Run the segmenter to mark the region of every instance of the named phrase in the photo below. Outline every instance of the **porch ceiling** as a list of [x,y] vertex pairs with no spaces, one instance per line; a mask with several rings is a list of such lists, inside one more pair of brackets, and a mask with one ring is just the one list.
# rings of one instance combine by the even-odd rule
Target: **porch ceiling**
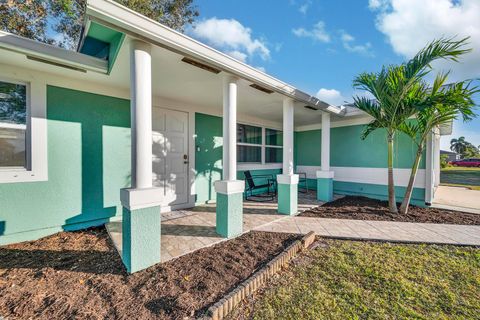
[[[221,115],[222,109],[222,83],[225,72],[216,74],[182,62],[184,56],[157,46],[153,46],[152,57],[153,95],[157,98],[156,101],[162,101],[160,107],[173,108],[178,107],[174,104],[190,107],[195,110],[203,110]],[[130,67],[129,46],[131,39],[128,35],[121,48],[110,75],[103,73],[89,71],[83,72],[27,58],[25,53],[6,50],[0,47],[0,53],[3,65],[8,66],[37,70],[43,73],[74,80],[65,82],[65,86],[68,87],[75,82],[89,82],[94,88],[96,84],[103,87],[110,88],[113,96],[121,92],[123,97],[128,97],[130,81]],[[269,94],[250,87],[252,83],[246,80],[240,80],[238,92],[238,121],[253,122],[261,122],[281,128],[282,120],[282,103],[284,96],[278,93]],[[304,108],[306,104],[296,101],[295,106],[295,126],[315,125],[321,123],[321,111]],[[64,50],[63,52],[68,58],[89,59],[93,58],[78,53]],[[332,114],[332,122],[346,118]]]

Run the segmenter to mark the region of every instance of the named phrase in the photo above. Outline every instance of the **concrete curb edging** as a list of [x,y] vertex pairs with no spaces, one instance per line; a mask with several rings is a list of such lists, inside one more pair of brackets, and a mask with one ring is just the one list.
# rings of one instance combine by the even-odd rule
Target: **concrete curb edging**
[[303,236],[301,240],[297,240],[286,248],[278,255],[240,284],[233,290],[210,307],[207,312],[207,319],[220,320],[226,316],[243,300],[253,294],[267,282],[267,280],[273,276],[283,268],[294,257],[301,251],[309,247],[315,240],[315,233],[312,231]]

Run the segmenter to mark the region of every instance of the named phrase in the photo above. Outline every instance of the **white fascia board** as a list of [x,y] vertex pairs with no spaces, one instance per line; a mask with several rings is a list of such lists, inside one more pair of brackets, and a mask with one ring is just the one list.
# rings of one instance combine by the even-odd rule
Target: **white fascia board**
[[7,32],[0,31],[0,48],[24,54],[31,57],[47,61],[56,64],[60,67],[63,66],[86,71],[92,71],[102,73],[107,73],[108,69],[108,62],[104,60],[76,52],[60,48],[33,40],[15,35]]
[[189,37],[142,15],[115,2],[110,0],[87,0],[87,6],[86,13],[92,20],[111,27],[131,36],[149,42],[177,53],[203,61],[222,70],[265,87],[283,95],[290,97],[298,101],[322,110],[339,115],[343,115],[345,110],[330,105],[291,86],[263,72]]

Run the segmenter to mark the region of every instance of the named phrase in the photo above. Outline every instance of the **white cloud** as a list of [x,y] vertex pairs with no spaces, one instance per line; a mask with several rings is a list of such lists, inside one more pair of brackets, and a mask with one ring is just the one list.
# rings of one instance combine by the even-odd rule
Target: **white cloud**
[[257,54],[264,60],[268,60],[270,57],[270,51],[263,39],[253,38],[251,29],[242,25],[241,23],[234,19],[219,19],[215,17],[198,22],[194,28],[188,31],[190,34],[196,38],[200,39],[217,48],[226,52],[236,58],[243,61]]
[[461,63],[442,61],[435,63],[433,67],[453,69],[450,80],[454,81],[466,78],[472,78],[480,76],[480,0],[369,0],[369,6],[377,15],[376,25],[378,30],[386,35],[395,52],[407,58],[413,57],[419,49],[423,48],[428,42],[441,37],[451,37],[455,36],[462,37],[471,36],[470,45],[474,51],[462,57]]
[[340,30],[341,39],[343,46],[347,51],[351,52],[358,53],[365,56],[371,57],[375,56],[372,50],[371,42],[367,42],[363,44],[355,44],[355,39],[354,37],[343,30]]
[[299,12],[305,15],[307,14],[308,10],[309,9],[311,4],[312,4],[311,1],[306,1],[306,2],[299,6]]
[[322,21],[320,21],[315,24],[311,30],[308,30],[304,28],[300,28],[292,29],[293,34],[297,36],[298,37],[303,37],[312,38],[313,40],[322,42],[327,43],[331,41],[330,35],[328,33],[325,29],[325,23]]
[[[441,136],[441,140],[440,142],[442,150],[450,150],[450,140],[457,137],[464,136],[466,141],[471,143],[476,146],[480,146],[480,132],[473,127],[470,123],[464,123],[460,120],[455,120],[453,124],[453,135]],[[477,120],[472,120],[475,121]]]
[[332,105],[343,105],[348,99],[341,94],[341,92],[335,89],[331,89],[321,88],[317,93],[316,95],[319,99]]

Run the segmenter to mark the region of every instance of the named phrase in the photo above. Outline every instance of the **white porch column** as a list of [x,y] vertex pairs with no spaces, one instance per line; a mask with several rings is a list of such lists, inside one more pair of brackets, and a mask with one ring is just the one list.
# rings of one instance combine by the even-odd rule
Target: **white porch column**
[[237,119],[237,78],[229,75],[224,77],[223,88],[223,180],[214,182],[215,190],[217,194],[216,209],[216,232],[222,236],[227,238],[231,238],[241,234],[243,229],[243,204],[244,180],[237,180]]
[[294,147],[294,101],[290,98],[284,98],[283,103],[283,170],[282,174],[277,176],[278,190],[278,212],[281,214],[285,214],[292,215],[297,213],[298,203],[298,175],[294,175],[294,165],[293,161]]
[[132,141],[132,187],[137,188],[147,188],[152,187],[152,86],[150,44],[135,40],[132,43],[130,62],[131,68],[131,116]]
[[322,112],[322,119],[321,142],[321,171],[327,172],[330,171],[330,113],[324,112]]
[[317,171],[317,200],[328,202],[333,200],[333,179],[334,175],[333,171],[330,171],[330,113],[326,112],[322,112],[321,137],[321,171]]
[[237,129],[236,125],[237,111],[237,78],[230,76],[224,78],[223,95],[223,158],[224,162],[223,167],[223,180],[233,181],[236,180],[237,164],[237,148],[236,144],[237,140]]
[[121,201],[123,206],[122,229],[122,259],[128,272],[135,272],[151,266],[161,261],[160,243],[161,235],[161,222],[160,207],[162,199],[162,189],[152,187],[152,88],[151,45],[142,41],[132,40],[130,50],[130,83],[131,99],[130,103],[131,115],[131,188],[121,190]]
[[294,140],[294,107],[293,100],[289,98],[285,98],[283,102],[283,171],[283,175],[293,175],[294,171],[293,164],[293,158],[294,148],[293,144]]

